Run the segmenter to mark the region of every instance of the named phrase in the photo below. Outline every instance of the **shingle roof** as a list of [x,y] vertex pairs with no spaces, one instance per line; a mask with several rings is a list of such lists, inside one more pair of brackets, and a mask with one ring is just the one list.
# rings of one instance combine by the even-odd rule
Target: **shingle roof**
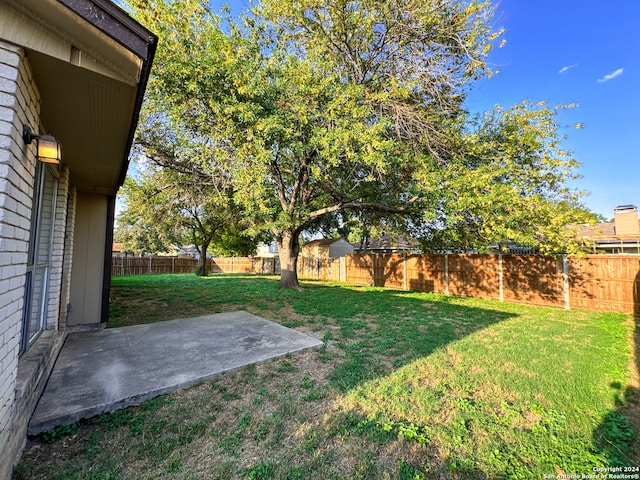
[[322,238],[324,239],[320,239],[314,240],[304,245],[305,247],[312,246],[328,246],[338,241],[343,240],[345,239],[341,238]]
[[[370,251],[377,250],[405,250],[417,247],[417,241],[410,239],[410,240],[400,237],[393,237],[387,234],[379,237],[370,238],[367,245],[367,249]],[[353,246],[358,251],[361,247],[361,243],[357,243]]]
[[[582,225],[577,227],[576,232],[577,237],[594,240],[616,239],[632,237],[635,238],[639,235],[616,235],[615,222],[605,222],[594,225]],[[639,227],[640,225],[640,219],[639,221]]]

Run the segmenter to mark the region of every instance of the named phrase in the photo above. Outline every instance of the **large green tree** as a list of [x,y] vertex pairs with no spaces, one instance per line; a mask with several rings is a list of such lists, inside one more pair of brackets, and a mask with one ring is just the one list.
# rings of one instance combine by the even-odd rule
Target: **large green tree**
[[162,114],[149,101],[143,110],[143,119],[136,137],[136,150],[146,159],[152,174],[147,180],[165,201],[161,208],[164,212],[164,226],[170,223],[182,232],[186,232],[190,241],[200,248],[198,274],[206,274],[206,257],[210,246],[214,244],[216,252],[245,255],[254,251],[258,240],[258,236],[249,234],[250,223],[235,199],[234,185],[225,165],[218,157],[220,150],[214,146],[209,138],[200,136],[188,129],[183,129],[176,119]]
[[211,139],[226,162],[239,202],[257,223],[270,229],[278,243],[282,268],[281,286],[298,287],[296,270],[300,233],[322,217],[346,210],[369,210],[391,215],[432,209],[440,187],[423,174],[450,163],[459,132],[465,90],[469,81],[489,73],[484,59],[497,35],[490,29],[491,5],[489,1],[394,0],[323,1],[319,0],[264,0],[241,24],[211,14],[204,3],[193,0],[131,0],[129,4],[137,16],[162,38],[148,91],[153,104],[163,110],[155,126],[162,128],[164,114],[195,137]]
[[185,144],[180,143],[177,136],[160,138],[146,135],[144,128],[138,136],[138,149],[147,155],[143,172],[132,178],[127,179],[123,193],[125,207],[119,216],[116,238],[122,241],[126,248],[136,251],[165,251],[170,243],[192,243],[198,247],[200,253],[197,274],[206,274],[206,258],[211,245],[215,244],[217,252],[230,252],[243,255],[255,250],[257,240],[245,234],[242,210],[233,201],[233,189],[223,171],[214,176],[206,174],[197,166],[198,162],[206,162],[209,167],[214,161],[206,159],[208,152],[206,144],[195,141]]
[[148,182],[141,178],[128,177],[119,193],[119,198],[123,207],[118,215],[114,237],[114,241],[122,243],[125,251],[140,254],[155,254],[166,251],[172,243],[178,242],[181,235],[172,223],[166,223],[167,217],[165,211],[167,200],[162,191],[158,190],[153,181]]
[[425,222],[420,223],[422,240],[426,250],[486,251],[493,245],[510,242],[539,248],[544,253],[576,253],[580,248],[573,230],[567,227],[571,224],[595,223],[597,217],[579,202],[585,192],[574,191],[569,186],[577,177],[576,170],[579,164],[562,146],[564,138],[558,117],[569,105],[550,107],[543,101],[535,104],[525,101],[507,109],[497,106],[491,111],[471,117],[467,122],[459,145],[447,166],[426,173],[430,179],[441,185],[439,205],[425,214]]
[[115,238],[124,244],[125,249],[139,253],[154,253],[166,251],[174,243],[184,244],[189,243],[196,245],[199,251],[198,274],[206,274],[206,259],[209,252],[245,256],[254,252],[258,239],[247,234],[244,228],[242,212],[233,201],[233,196],[230,190],[221,190],[204,181],[201,177],[178,172],[174,170],[152,166],[142,174],[128,179],[123,190],[124,208],[119,216]]

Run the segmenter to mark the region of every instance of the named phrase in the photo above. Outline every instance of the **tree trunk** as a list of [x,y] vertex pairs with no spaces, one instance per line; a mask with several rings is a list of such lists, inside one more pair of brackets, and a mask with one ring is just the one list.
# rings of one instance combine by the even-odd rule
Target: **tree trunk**
[[200,248],[200,255],[195,273],[199,276],[207,276],[209,272],[208,271],[206,262],[207,258],[207,253],[208,247],[210,243],[210,240],[203,240],[202,244]]
[[277,239],[281,269],[281,273],[280,288],[294,288],[298,290],[302,290],[298,282],[297,269],[297,265],[298,255],[300,251],[299,234],[298,230],[290,231],[288,230],[281,233]]

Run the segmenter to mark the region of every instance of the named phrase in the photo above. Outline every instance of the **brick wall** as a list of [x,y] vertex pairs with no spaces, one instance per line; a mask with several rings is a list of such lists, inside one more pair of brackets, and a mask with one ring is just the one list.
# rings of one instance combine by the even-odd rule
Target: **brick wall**
[[68,196],[66,206],[66,232],[64,240],[62,271],[59,312],[59,321],[58,328],[64,330],[67,326],[68,313],[67,306],[70,301],[70,288],[71,282],[72,260],[76,205],[76,200],[77,196],[75,187],[69,185],[68,190]]
[[59,317],[63,279],[66,229],[67,225],[67,206],[69,187],[69,169],[62,166],[57,184],[57,192],[54,216],[54,226],[51,253],[49,279],[47,314],[47,329],[52,329],[57,330],[59,327]]
[[33,149],[26,155],[22,139],[22,124],[37,125],[40,98],[22,50],[16,46],[0,41],[0,452],[0,478],[5,478],[14,456],[21,447],[22,439],[17,446],[16,441],[11,434],[16,414],[15,395],[26,267],[32,203],[35,160]]

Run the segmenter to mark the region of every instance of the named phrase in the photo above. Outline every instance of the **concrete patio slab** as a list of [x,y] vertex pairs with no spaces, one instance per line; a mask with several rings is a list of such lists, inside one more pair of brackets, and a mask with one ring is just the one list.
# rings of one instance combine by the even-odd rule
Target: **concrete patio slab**
[[151,398],[178,390],[250,364],[266,362],[281,356],[321,346],[321,341],[251,314],[241,311],[134,326],[69,334],[57,360],[44,392],[29,423],[28,433],[32,435],[41,433],[63,423],[68,424],[103,413],[142,403]]

